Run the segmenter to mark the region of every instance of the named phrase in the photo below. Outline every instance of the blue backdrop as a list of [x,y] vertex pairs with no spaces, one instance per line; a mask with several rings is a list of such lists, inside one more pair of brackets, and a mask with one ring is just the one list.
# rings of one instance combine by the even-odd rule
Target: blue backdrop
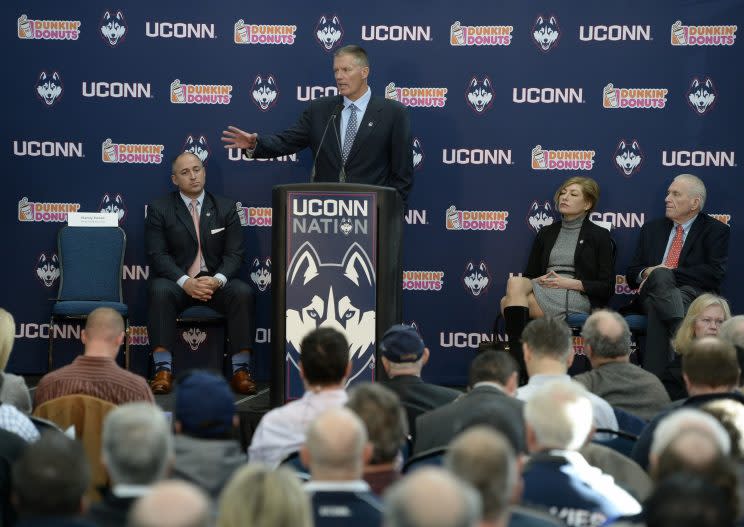
[[[274,160],[245,160],[222,149],[219,134],[229,123],[258,133],[285,129],[299,116],[309,98],[335,92],[331,66],[333,51],[344,44],[359,43],[370,53],[372,92],[397,97],[410,107],[416,166],[404,241],[404,319],[415,321],[432,352],[426,378],[443,383],[464,384],[467,364],[480,340],[494,338],[490,330],[508,275],[522,271],[536,228],[552,217],[552,195],[561,181],[575,174],[595,177],[603,191],[595,216],[611,222],[618,249],[616,306],[629,300],[622,276],[644,221],[662,214],[665,190],[673,176],[687,171],[704,178],[710,195],[705,210],[732,226],[729,276],[722,291],[739,311],[744,293],[734,274],[743,264],[742,232],[735,227],[743,186],[736,157],[742,146],[741,45],[738,41],[744,10],[742,1],[507,2],[380,1],[366,8],[349,7],[348,2],[274,2],[257,7],[233,0],[212,5],[169,1],[72,4],[42,0],[33,3],[7,2],[0,7],[8,76],[0,88],[5,110],[1,144],[8,185],[0,198],[6,250],[0,266],[4,280],[1,303],[16,317],[18,341],[8,369],[24,373],[44,371],[50,300],[57,290],[56,235],[69,210],[117,210],[128,237],[124,289],[125,301],[130,305],[135,369],[144,372],[148,349],[145,314],[147,268],[143,245],[145,203],[171,190],[169,160],[186,147],[205,157],[208,189],[242,202],[246,253],[245,278],[256,285],[258,308],[256,358],[258,378],[268,379],[271,288],[264,278],[270,254],[272,185],[307,181],[311,160],[309,152]],[[76,327],[61,327],[58,349],[69,354],[79,350]],[[220,337],[206,340],[220,347]]]

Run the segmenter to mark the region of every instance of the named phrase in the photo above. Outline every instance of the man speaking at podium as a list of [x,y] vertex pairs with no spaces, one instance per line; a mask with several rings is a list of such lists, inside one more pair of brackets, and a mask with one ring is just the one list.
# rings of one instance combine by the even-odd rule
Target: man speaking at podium
[[367,54],[363,48],[355,45],[340,47],[334,54],[333,68],[339,96],[323,97],[312,101],[296,123],[285,131],[275,135],[249,133],[232,126],[223,132],[222,140],[227,148],[242,148],[250,157],[271,158],[291,154],[310,146],[314,157],[310,181],[359,183],[394,187],[405,203],[411,188],[413,175],[412,142],[409,117],[405,107],[398,102],[379,96],[373,96],[367,82],[369,67]]

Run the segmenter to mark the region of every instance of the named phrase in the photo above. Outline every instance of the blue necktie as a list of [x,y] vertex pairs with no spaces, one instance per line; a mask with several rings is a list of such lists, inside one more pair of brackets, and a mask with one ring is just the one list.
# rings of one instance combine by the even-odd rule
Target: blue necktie
[[353,144],[357,131],[357,115],[356,117],[357,108],[353,103],[349,107],[351,114],[347,125],[344,142],[342,150],[342,158],[345,165],[349,153]]

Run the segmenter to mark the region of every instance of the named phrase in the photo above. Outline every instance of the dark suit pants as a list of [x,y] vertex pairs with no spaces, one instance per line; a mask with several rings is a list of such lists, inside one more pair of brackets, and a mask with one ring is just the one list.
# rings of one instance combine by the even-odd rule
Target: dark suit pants
[[176,316],[186,308],[196,305],[205,305],[224,315],[227,320],[227,329],[232,354],[243,350],[252,349],[253,345],[255,316],[255,301],[252,288],[240,279],[231,279],[223,287],[216,290],[210,301],[202,302],[189,297],[176,282],[163,278],[154,278],[149,283],[148,331],[150,345],[153,349],[158,346],[162,346],[171,352],[176,339]]
[[672,269],[658,268],[651,273],[643,286],[640,295],[640,299],[648,317],[646,345],[642,360],[642,367],[660,377],[672,358],[673,351],[670,343],[681,321],[684,317],[690,304],[701,292],[689,285],[677,286]]

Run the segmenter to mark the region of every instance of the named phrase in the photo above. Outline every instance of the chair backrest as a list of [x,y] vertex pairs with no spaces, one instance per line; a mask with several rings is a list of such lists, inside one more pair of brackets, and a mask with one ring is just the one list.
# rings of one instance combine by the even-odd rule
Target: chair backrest
[[445,455],[447,451],[447,447],[438,447],[424,451],[410,458],[405,464],[402,471],[405,474],[409,473],[420,468],[428,466],[441,466],[443,463]]
[[635,435],[640,435],[647,423],[645,420],[631,413],[616,407],[613,407],[613,411],[616,417],[618,424],[618,429]]
[[65,300],[122,302],[122,279],[124,254],[126,246],[126,235],[120,227],[75,227],[65,226],[58,233],[58,253],[60,261],[60,280],[58,300]]
[[71,426],[75,426],[75,437],[82,442],[91,468],[91,484],[86,495],[95,501],[101,499],[96,489],[107,484],[107,476],[101,460],[102,436],[103,421],[108,413],[116,408],[115,404],[95,397],[79,394],[75,394],[57,398],[44,402],[34,410],[33,415],[53,422],[63,430],[67,429]]

